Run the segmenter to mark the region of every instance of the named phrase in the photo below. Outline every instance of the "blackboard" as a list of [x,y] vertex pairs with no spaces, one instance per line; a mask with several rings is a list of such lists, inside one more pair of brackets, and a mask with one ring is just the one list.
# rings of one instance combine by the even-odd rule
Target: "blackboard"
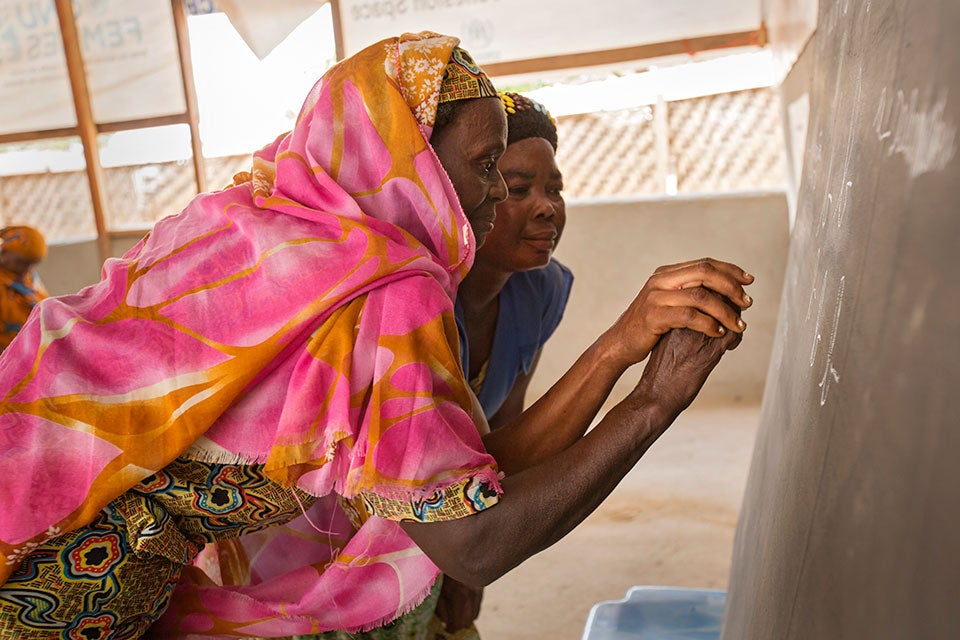
[[794,95],[809,91],[809,124],[783,296],[755,449],[738,527],[722,638],[730,640],[960,639],[960,257],[960,0],[821,0],[818,29],[783,86]]

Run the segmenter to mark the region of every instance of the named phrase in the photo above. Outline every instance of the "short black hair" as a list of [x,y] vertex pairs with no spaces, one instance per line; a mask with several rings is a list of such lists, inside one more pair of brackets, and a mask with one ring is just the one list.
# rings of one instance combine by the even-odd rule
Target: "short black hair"
[[538,102],[520,94],[509,92],[501,92],[499,96],[507,114],[508,132],[508,145],[527,138],[539,137],[547,140],[556,152],[558,144],[558,136],[556,122],[544,106]]

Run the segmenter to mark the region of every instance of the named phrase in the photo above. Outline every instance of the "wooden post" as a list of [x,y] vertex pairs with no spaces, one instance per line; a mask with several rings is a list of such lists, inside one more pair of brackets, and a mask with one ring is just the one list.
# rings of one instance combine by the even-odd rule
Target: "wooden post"
[[71,85],[77,119],[77,130],[83,145],[88,180],[95,219],[99,257],[102,262],[111,256],[110,244],[106,226],[107,204],[103,171],[100,163],[97,130],[93,115],[79,38],[71,0],[55,0],[65,56]]
[[195,180],[198,193],[206,191],[206,177],[205,164],[199,130],[199,118],[196,87],[193,75],[187,19],[182,0],[171,0],[179,57],[180,66],[186,109],[190,129],[193,165],[195,173]]
[[339,0],[329,0],[331,8],[332,21],[335,44],[335,53],[337,61],[343,60],[345,53],[343,39],[340,6]]
[[658,173],[658,179],[666,195],[677,195],[677,182],[676,167],[670,149],[669,109],[662,95],[658,95],[657,102],[654,109],[654,124]]

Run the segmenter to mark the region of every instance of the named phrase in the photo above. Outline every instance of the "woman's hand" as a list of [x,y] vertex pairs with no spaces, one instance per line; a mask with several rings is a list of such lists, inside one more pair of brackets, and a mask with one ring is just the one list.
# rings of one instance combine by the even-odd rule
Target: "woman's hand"
[[645,359],[662,335],[674,328],[687,328],[709,337],[739,335],[745,328],[739,317],[740,311],[753,303],[742,287],[755,279],[735,265],[706,258],[700,260],[659,267],[619,319],[587,349],[547,393],[519,416],[484,438],[486,448],[497,460],[502,471],[512,474],[546,460],[574,444],[583,436],[617,381],[628,367]]
[[449,576],[445,575],[443,581],[439,598],[437,603],[436,616],[445,623],[447,632],[452,633],[469,627],[479,615],[483,593],[483,588],[472,587],[459,582]]
[[[724,353],[737,347],[742,339],[742,333],[725,332],[721,337],[713,338],[693,330],[683,328],[671,330],[661,337],[650,353],[650,357],[639,382],[628,398],[629,402],[658,405],[667,411],[668,415],[675,416],[689,406]],[[720,300],[725,304],[734,305]]]
[[[612,326],[600,338],[614,358],[625,367],[641,361],[648,355],[662,335],[673,329],[686,328],[714,338],[722,336],[729,332],[741,333],[746,326],[738,313],[753,303],[742,287],[751,283],[755,278],[736,265],[707,258],[698,260],[659,267],[648,280],[630,305]],[[726,304],[724,299],[732,301],[733,306]]]

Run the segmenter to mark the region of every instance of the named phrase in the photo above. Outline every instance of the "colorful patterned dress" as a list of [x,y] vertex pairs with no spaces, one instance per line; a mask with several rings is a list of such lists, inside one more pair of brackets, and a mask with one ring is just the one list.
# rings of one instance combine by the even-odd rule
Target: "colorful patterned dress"
[[[429,143],[443,71],[457,40],[426,33],[383,41],[334,66],[313,88],[292,131],[256,154],[251,175],[224,191],[197,196],[180,215],[164,219],[124,258],[106,261],[102,282],[75,294],[41,302],[17,339],[0,357],[0,553],[0,637],[133,638],[162,613],[147,638],[273,637],[378,627],[420,604],[432,591],[439,571],[398,526],[401,519],[428,521],[465,517],[494,505],[500,492],[498,472],[470,417],[471,399],[460,368],[453,308],[456,288],[472,261],[476,243],[455,192]],[[234,565],[216,568],[246,579],[230,584],[190,563],[206,540],[238,541],[237,535],[265,526],[256,544],[232,544]],[[293,566],[266,562],[270,554],[291,557],[290,539],[308,542]]]

